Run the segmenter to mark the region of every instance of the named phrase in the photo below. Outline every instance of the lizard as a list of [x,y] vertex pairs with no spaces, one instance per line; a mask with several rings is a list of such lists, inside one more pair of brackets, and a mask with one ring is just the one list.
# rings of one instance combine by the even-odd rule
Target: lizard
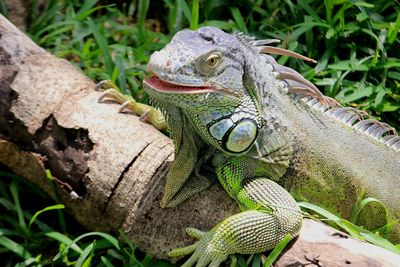
[[[317,87],[292,69],[278,64],[270,54],[286,54],[304,59],[308,58],[268,45],[275,40],[257,40],[241,33],[229,34],[215,27],[207,26],[194,31],[186,29],[176,33],[169,44],[151,55],[148,67],[151,76],[143,81],[145,91],[149,94],[156,111],[143,110],[141,115],[151,122],[166,120],[175,146],[175,159],[168,174],[161,204],[162,207],[174,207],[218,180],[224,189],[238,204],[241,212],[225,219],[206,232],[187,227],[187,233],[199,240],[190,246],[172,250],[169,255],[173,257],[192,255],[182,266],[219,266],[232,253],[252,254],[272,249],[286,236],[295,239],[301,228],[303,217],[296,200],[314,203],[344,218],[350,218],[356,203],[367,197],[379,199],[366,204],[358,214],[357,223],[369,229],[376,229],[390,222],[400,220],[400,138],[392,127],[369,117],[364,111],[342,106],[335,100],[322,94]],[[400,242],[400,224],[393,224],[388,238],[394,242]],[[103,94],[109,95],[111,88]]]

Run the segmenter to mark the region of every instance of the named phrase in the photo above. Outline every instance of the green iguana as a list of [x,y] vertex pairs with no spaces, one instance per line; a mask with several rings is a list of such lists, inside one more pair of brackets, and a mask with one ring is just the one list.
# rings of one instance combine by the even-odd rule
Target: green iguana
[[[302,215],[295,199],[314,203],[346,218],[350,217],[354,206],[360,198],[371,197],[381,200],[367,205],[359,212],[358,223],[370,229],[375,229],[384,225],[389,221],[400,220],[400,138],[390,126],[369,118],[363,111],[341,106],[334,100],[323,95],[314,85],[290,68],[279,65],[268,53],[282,53],[280,49],[268,46],[271,40],[257,40],[239,33],[229,34],[213,27],[203,27],[196,31],[184,30],[177,33],[166,47],[151,56],[148,69],[152,76],[144,81],[144,86],[154,103],[163,113],[168,123],[175,146],[175,160],[169,172],[161,205],[165,207],[175,206],[196,193],[208,187],[217,178],[229,195],[236,200],[242,212],[225,219],[206,233],[189,227],[187,233],[199,239],[195,244],[171,251],[170,256],[192,255],[183,266],[217,266],[233,253],[252,254],[274,248],[288,234],[293,238],[298,234],[302,224]],[[396,224],[389,233],[391,241],[400,242],[400,227]],[[163,121],[155,110],[149,117],[147,108],[136,112],[145,113],[150,121]]]

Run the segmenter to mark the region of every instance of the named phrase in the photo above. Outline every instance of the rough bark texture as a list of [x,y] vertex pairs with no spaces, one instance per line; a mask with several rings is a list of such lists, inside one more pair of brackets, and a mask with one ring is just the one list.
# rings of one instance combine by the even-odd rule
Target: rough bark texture
[[[94,90],[94,83],[66,61],[54,57],[40,48],[4,18],[0,15],[0,162],[36,184],[46,192],[52,195],[45,176],[45,168],[51,169],[58,193],[69,213],[90,230],[111,231],[123,229],[131,240],[146,252],[162,258],[172,248],[190,243],[185,234],[184,228],[190,226],[206,230],[210,228],[222,219],[239,211],[234,203],[217,185],[198,194],[177,208],[161,209],[159,205],[164,183],[164,178],[173,159],[173,147],[170,140],[150,125],[141,122],[135,115],[117,113],[118,105],[110,103],[98,103],[99,92]],[[310,220],[306,220],[300,236],[277,262],[275,266],[396,266],[400,261],[400,256],[363,242],[350,238],[327,226]]]

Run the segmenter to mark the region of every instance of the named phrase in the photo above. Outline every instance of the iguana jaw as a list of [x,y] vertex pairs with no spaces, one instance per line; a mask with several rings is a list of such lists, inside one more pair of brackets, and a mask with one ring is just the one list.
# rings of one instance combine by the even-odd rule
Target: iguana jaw
[[217,89],[211,86],[204,85],[202,86],[197,86],[180,84],[169,81],[166,81],[160,78],[156,75],[153,75],[149,78],[144,80],[143,82],[146,88],[152,90],[162,93],[175,94],[201,94],[208,93],[217,92]]

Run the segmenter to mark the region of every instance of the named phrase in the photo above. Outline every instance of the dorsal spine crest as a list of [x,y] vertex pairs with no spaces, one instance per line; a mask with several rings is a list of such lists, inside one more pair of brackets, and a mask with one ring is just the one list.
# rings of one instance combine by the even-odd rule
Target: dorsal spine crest
[[[300,100],[305,103],[308,107],[316,111],[329,116],[344,124],[349,126],[357,131],[378,141],[400,154],[400,137],[394,128],[387,124],[374,119],[367,112],[350,107],[343,107],[334,99],[322,94],[316,86],[304,78],[301,74],[290,68],[279,64],[265,51],[259,50],[258,52],[266,61],[268,68],[272,68],[274,74],[278,84],[282,86],[286,93],[294,95],[296,100]],[[263,44],[263,40],[257,41],[253,38],[241,33],[234,33],[238,40],[248,47],[252,46],[252,50],[257,49],[257,43]]]

